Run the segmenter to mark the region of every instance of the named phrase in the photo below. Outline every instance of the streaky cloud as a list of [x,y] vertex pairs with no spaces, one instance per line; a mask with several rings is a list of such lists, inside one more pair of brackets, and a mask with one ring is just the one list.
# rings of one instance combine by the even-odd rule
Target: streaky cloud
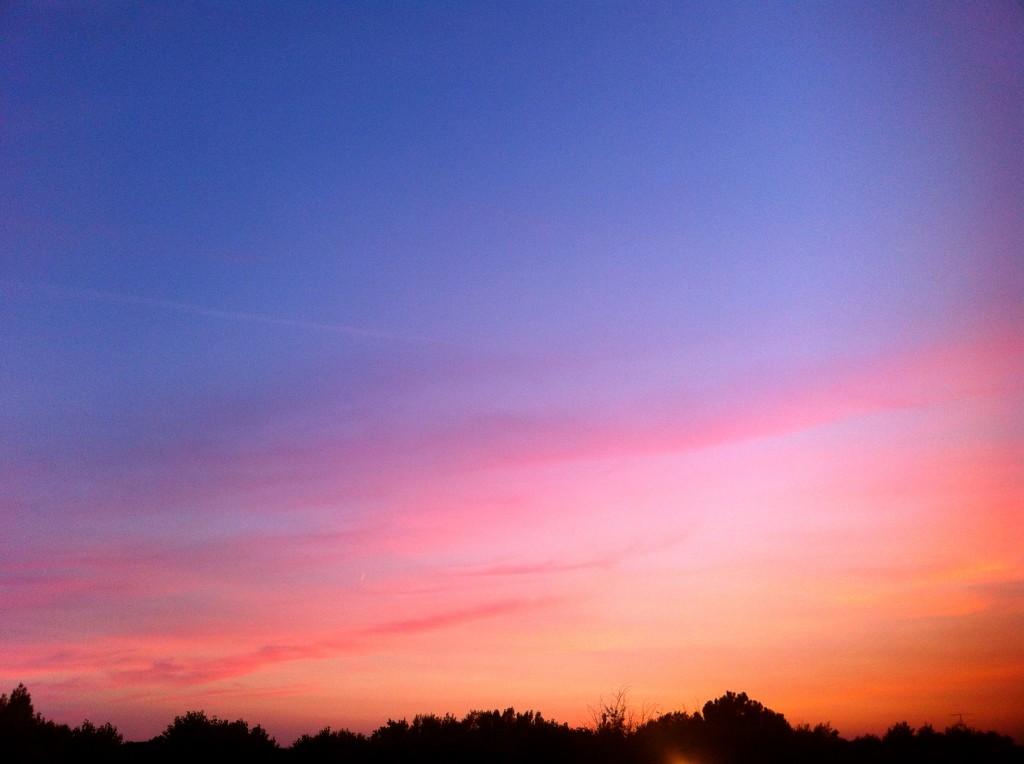
[[593,570],[611,570],[629,558],[653,553],[674,547],[688,538],[689,534],[675,534],[656,543],[644,543],[638,542],[603,555],[587,559],[571,561],[559,561],[552,558],[537,562],[516,563],[492,565],[471,568],[465,571],[465,575],[477,577],[498,577],[535,576]]
[[46,665],[50,671],[73,672],[79,679],[95,673],[105,675],[122,688],[152,685],[179,687],[201,685],[246,676],[268,666],[305,660],[324,660],[338,657],[373,653],[381,646],[381,639],[397,638],[461,626],[484,620],[519,614],[550,604],[550,600],[507,599],[466,608],[443,610],[416,618],[380,622],[376,625],[310,642],[293,644],[267,644],[252,650],[211,657],[179,657],[174,653],[188,652],[192,646],[192,639],[159,640],[149,646],[145,641],[128,649],[117,640],[90,646],[69,646],[56,651],[51,648],[42,653],[31,650],[9,656],[13,670],[30,671]]
[[[57,298],[89,300],[116,304],[141,306],[173,311],[186,314],[285,327],[312,332],[342,335],[350,337],[442,346],[448,344],[434,338],[403,333],[392,333],[358,327],[346,324],[319,322],[273,316],[246,311],[230,310],[134,294],[72,286],[36,283],[32,284],[16,284],[12,285],[29,291],[42,292]],[[12,286],[9,282],[3,285],[7,287]]]
[[540,603],[530,600],[508,600],[452,611],[448,611],[416,618],[387,622],[364,630],[360,633],[370,636],[413,634],[456,626],[483,619],[519,613],[537,607]]

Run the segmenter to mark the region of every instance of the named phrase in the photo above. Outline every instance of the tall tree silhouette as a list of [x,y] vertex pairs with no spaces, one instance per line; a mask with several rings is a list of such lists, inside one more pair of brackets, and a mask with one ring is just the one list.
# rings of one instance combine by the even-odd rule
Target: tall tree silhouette
[[758,761],[766,750],[784,752],[792,735],[792,728],[781,713],[776,712],[749,698],[745,692],[737,694],[731,691],[715,700],[707,702],[702,709],[708,741],[723,762]]
[[232,722],[214,717],[207,717],[204,711],[191,711],[181,716],[177,716],[158,739],[159,754],[164,760],[181,761],[227,761],[238,760],[262,762],[274,760],[280,752],[275,740],[259,725],[250,728],[247,722],[240,719]]

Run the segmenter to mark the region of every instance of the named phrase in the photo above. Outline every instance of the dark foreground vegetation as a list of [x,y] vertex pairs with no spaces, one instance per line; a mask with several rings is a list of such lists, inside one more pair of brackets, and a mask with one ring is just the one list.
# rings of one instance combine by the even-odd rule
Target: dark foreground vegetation
[[45,719],[35,712],[27,689],[21,684],[8,695],[0,695],[0,762],[282,762],[330,762],[358,764],[418,763],[547,764],[725,764],[751,762],[1024,762],[1024,748],[998,733],[978,731],[960,723],[939,732],[927,726],[916,730],[904,722],[893,725],[883,737],[867,736],[846,740],[827,724],[792,727],[784,716],[741,694],[729,692],[692,713],[676,712],[659,715],[631,712],[622,691],[592,710],[592,724],[578,729],[551,721],[532,711],[472,711],[464,717],[420,715],[411,720],[389,721],[369,735],[325,728],[314,735],[305,735],[284,749],[259,725],[251,727],[244,720],[226,721],[195,710],[175,718],[161,735],[144,742],[126,742],[110,723],[97,726],[87,721],[74,728]]

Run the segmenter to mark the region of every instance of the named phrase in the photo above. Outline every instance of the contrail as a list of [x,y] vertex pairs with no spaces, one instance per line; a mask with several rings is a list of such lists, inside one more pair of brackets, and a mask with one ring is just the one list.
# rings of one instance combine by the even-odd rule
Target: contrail
[[215,308],[194,304],[110,291],[48,284],[8,283],[4,286],[14,286],[31,290],[47,292],[55,296],[67,298],[81,298],[118,304],[147,306],[196,315],[207,316],[287,327],[309,331],[344,335],[348,336],[435,345],[446,345],[443,341],[417,335],[397,334],[365,329],[344,324],[324,323],[277,317],[263,314]]

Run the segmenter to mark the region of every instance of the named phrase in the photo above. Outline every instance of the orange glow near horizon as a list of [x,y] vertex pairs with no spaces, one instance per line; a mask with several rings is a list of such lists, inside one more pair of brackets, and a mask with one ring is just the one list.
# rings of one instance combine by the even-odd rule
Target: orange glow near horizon
[[829,722],[847,738],[904,721],[944,729],[957,719],[1024,740],[1024,68],[1024,16],[1019,3],[444,3],[351,2],[309,4],[3,3],[0,13],[0,488],[0,693],[24,682],[41,714],[61,722],[113,722],[128,739],[151,738],[188,709],[261,724],[283,744],[327,726],[369,731],[394,718],[510,707],[581,725],[599,698],[626,686],[636,707],[694,711],[728,691],[743,692],[796,723]]
[[[90,687],[108,699],[98,707],[133,736],[154,735],[168,719],[130,721],[124,710],[144,698],[176,713],[193,706],[266,724],[284,740],[329,724],[371,729],[387,717],[516,705],[573,723],[585,722],[587,702],[628,683],[637,700],[664,710],[691,709],[729,689],[743,690],[797,722],[829,721],[845,734],[880,732],[899,719],[942,727],[957,708],[972,708],[971,724],[1011,729],[1020,693],[1021,655],[1014,628],[1020,617],[1022,528],[1012,523],[1018,474],[1010,452],[989,445],[969,451],[941,435],[929,413],[940,411],[948,432],[963,431],[994,402],[967,393],[959,402],[866,413],[831,423],[684,451],[653,454],[639,441],[637,453],[470,469],[407,512],[416,525],[299,535],[265,550],[274,567],[262,572],[249,563],[262,542],[258,534],[152,557],[141,548],[112,566],[100,548],[74,565],[76,595],[60,580],[49,590],[44,577],[22,607],[52,607],[53,597],[134,598],[151,613],[131,636],[104,635],[107,626],[94,620],[75,642],[55,636],[11,647],[6,670],[29,681],[43,708],[74,715],[71,699]],[[170,629],[184,602],[164,611],[161,597],[193,597],[209,614]],[[891,458],[873,437],[881,429],[900,458]],[[481,496],[499,501],[486,513],[469,509]],[[218,574],[188,577],[216,557]],[[172,575],[176,585],[161,596],[158,583]]]

